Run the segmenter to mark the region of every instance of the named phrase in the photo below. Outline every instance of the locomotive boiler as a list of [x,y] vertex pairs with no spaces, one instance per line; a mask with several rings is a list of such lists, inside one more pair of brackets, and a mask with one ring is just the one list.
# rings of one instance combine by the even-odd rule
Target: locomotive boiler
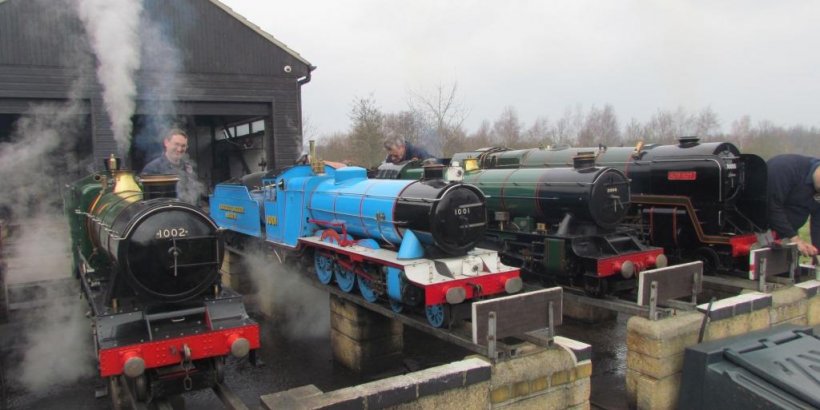
[[[215,222],[201,209],[173,198],[154,196],[132,172],[120,169],[118,161],[113,157],[106,162],[107,171],[93,174],[67,186],[64,195],[64,205],[70,228],[75,271],[91,308],[96,349],[101,377],[108,378],[113,397],[125,385],[143,402],[153,402],[169,395],[214,386],[221,380],[223,361],[227,354],[243,358],[259,346],[259,326],[248,317],[240,295],[221,286],[219,273],[222,245]],[[166,185],[175,183],[175,177],[151,178]]]
[[597,165],[612,167],[622,171],[631,181],[633,206],[626,220],[643,233],[645,239],[654,245],[665,248],[670,257],[677,261],[700,260],[704,262],[704,272],[747,271],[749,250],[757,243],[757,234],[766,230],[766,193],[767,173],[765,161],[757,155],[742,154],[736,146],[727,142],[701,142],[695,137],[684,137],[675,145],[638,145],[633,147],[563,148],[540,148],[517,150],[490,148],[455,155],[453,160],[476,158],[483,169],[564,167],[572,163],[572,158],[582,152],[593,152]]
[[485,197],[472,185],[435,178],[422,181],[368,179],[364,168],[335,166],[316,162],[310,165],[298,165],[278,173],[273,173],[261,179],[261,186],[250,188],[243,184],[218,184],[211,198],[211,214],[220,227],[272,243],[275,247],[295,251],[310,250],[318,280],[325,285],[334,281],[344,292],[352,292],[356,287],[364,299],[370,302],[386,300],[394,311],[401,312],[408,308],[422,307],[430,325],[437,327],[447,326],[452,308],[467,306],[463,302],[495,295],[519,292],[522,286],[519,270],[502,264],[497,252],[474,247],[486,228]]

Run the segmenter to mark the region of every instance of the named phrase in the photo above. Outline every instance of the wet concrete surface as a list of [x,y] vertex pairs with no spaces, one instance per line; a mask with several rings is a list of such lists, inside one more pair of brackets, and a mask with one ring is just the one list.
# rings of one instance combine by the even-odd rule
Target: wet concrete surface
[[[333,361],[329,336],[323,337],[294,339],[282,333],[275,322],[259,317],[262,331],[262,348],[259,353],[265,365],[254,367],[248,361],[230,358],[226,364],[226,384],[250,408],[260,408],[259,396],[311,384],[324,391],[328,391],[458,360],[473,353],[410,328],[406,328],[403,360],[395,367],[381,374],[357,375]],[[112,407],[108,398],[95,399],[95,389],[103,387],[103,382],[94,375],[95,367],[93,360],[86,361],[85,376],[67,383],[58,383],[36,391],[28,391],[18,378],[27,345],[25,329],[26,323],[13,316],[9,323],[0,325],[0,364],[2,368],[2,398],[0,406],[5,409],[107,409]],[[563,336],[591,344],[593,348],[592,408],[618,409],[626,407],[624,382],[625,364],[625,317],[619,316],[618,320],[592,325],[566,320],[557,333]],[[221,403],[210,389],[185,394],[186,408],[197,409],[221,408]],[[54,340],[54,349],[60,349],[60,341]],[[327,300],[315,302],[328,306]],[[89,332],[89,350],[91,341]]]
[[557,330],[557,334],[592,345],[592,368],[590,405],[594,409],[628,409],[625,380],[627,347],[626,346],[626,324],[629,316],[622,314],[618,314],[617,319],[595,324],[584,323],[567,318],[563,318],[563,324]]

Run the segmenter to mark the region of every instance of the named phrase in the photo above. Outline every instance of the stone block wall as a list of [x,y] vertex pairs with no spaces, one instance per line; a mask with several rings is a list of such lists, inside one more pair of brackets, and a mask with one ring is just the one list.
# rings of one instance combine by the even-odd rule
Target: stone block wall
[[325,393],[311,385],[263,396],[259,399],[264,409],[414,409],[425,410],[456,408],[461,409],[487,409],[487,393],[491,372],[489,362],[476,358],[469,358],[462,361],[368,383]]
[[521,350],[515,358],[497,363],[492,368],[492,377],[490,382],[489,399],[490,409],[588,409],[591,387],[590,378],[592,371],[591,350],[587,344],[556,336],[556,342],[552,347],[544,348],[536,347],[531,345]]
[[259,399],[263,407],[269,409],[291,408],[297,409],[376,409],[411,410],[469,409],[589,409],[591,362],[589,345],[558,337],[554,345],[546,348],[528,345],[523,346],[516,357],[493,363],[483,357],[473,356],[457,362],[326,393],[311,385],[263,396]]
[[[708,304],[698,305],[698,312],[688,312],[656,321],[638,317],[631,317],[627,324],[627,362],[626,383],[627,395],[630,406],[640,409],[674,409],[677,403],[685,348],[697,344]],[[793,287],[777,290],[769,294],[750,292],[715,302],[711,308],[710,321],[704,329],[703,341],[717,340],[735,336],[785,323],[809,326],[820,326],[820,297],[818,293],[820,281],[808,281]]]
[[347,367],[357,372],[379,372],[396,364],[400,358],[403,347],[403,327],[401,323],[359,306],[351,302],[331,294],[330,301],[331,323],[330,340],[335,359]]

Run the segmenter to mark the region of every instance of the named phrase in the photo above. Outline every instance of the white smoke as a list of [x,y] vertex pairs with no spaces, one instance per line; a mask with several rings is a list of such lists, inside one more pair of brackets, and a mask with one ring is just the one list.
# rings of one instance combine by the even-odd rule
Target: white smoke
[[132,125],[131,118],[135,110],[135,98],[137,91],[134,75],[136,70],[140,67],[140,49],[139,26],[143,3],[139,0],[77,0],[78,13],[86,29],[92,47],[98,60],[97,76],[103,88],[103,99],[106,110],[112,123],[112,129],[117,146],[119,156],[124,158],[130,148]]
[[180,180],[177,184],[177,198],[188,203],[199,206],[201,197],[208,192],[204,184],[198,178],[193,168],[193,163],[189,161],[187,154],[184,159],[182,174],[180,176]]
[[60,199],[61,177],[72,173],[79,164],[73,154],[76,142],[76,134],[84,122],[84,117],[79,116],[79,105],[72,101],[65,104],[40,105],[30,108],[28,112],[17,121],[10,142],[0,143],[0,193],[0,206],[12,214],[20,217],[35,215],[41,212],[51,212],[59,208]]
[[[71,268],[68,231],[61,209],[61,187],[66,178],[75,174],[80,162],[74,156],[77,134],[85,123],[75,99],[68,103],[36,106],[16,122],[11,141],[0,145],[0,207],[6,209],[2,217],[21,227],[14,236],[4,240],[4,257],[7,263],[6,284],[23,284],[31,282],[70,278]],[[27,324],[21,335],[27,348],[17,371],[18,380],[28,391],[44,394],[49,386],[70,383],[93,372],[92,342],[88,319],[83,316],[85,302],[77,297],[79,290],[74,288],[73,297],[65,297],[66,292],[62,292],[62,298],[50,294],[42,295],[35,301],[47,304],[17,319]],[[54,349],[54,340],[60,340],[60,349]]]
[[[16,373],[19,375],[18,381],[29,391],[36,394],[47,393],[50,388],[60,385],[67,385],[93,375],[95,370],[93,344],[89,319],[85,317],[87,306],[86,302],[78,297],[67,296],[61,291],[53,290],[42,296],[50,303],[41,310],[36,310],[25,317],[27,325],[24,335],[26,349],[20,367]],[[55,348],[55,341],[59,341],[59,348]],[[74,295],[80,290],[73,290]]]
[[294,339],[305,339],[327,337],[329,333],[329,304],[328,293],[319,289],[312,285],[300,268],[273,260],[271,255],[251,254],[245,257],[244,264],[258,290],[257,297],[258,304],[263,305],[262,310],[272,312],[277,321],[283,324],[283,333]]

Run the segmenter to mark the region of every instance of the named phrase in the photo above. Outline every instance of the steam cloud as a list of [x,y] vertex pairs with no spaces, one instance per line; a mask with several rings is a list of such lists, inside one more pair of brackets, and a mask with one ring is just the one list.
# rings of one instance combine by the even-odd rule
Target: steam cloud
[[276,261],[272,261],[264,255],[251,253],[246,256],[244,262],[250,276],[258,288],[257,300],[259,304],[272,304],[274,314],[284,323],[283,333],[294,339],[305,339],[327,337],[329,333],[329,301],[327,293],[313,286],[300,270],[295,267]]
[[142,4],[141,0],[78,0],[78,13],[86,28],[93,49],[98,59],[97,76],[103,87],[103,98],[106,110],[112,123],[112,128],[120,157],[125,157],[130,147],[132,127],[131,117],[135,109],[136,83],[133,75],[140,65],[140,43],[138,33]]
[[[49,389],[56,385],[66,385],[95,374],[93,344],[91,336],[89,319],[85,317],[86,301],[75,296],[80,291],[76,289],[67,292],[55,290],[48,291],[44,296],[50,302],[45,308],[28,313],[25,319],[27,326],[24,334],[26,349],[18,373],[20,382],[27,390],[37,394],[47,394]],[[59,348],[55,348],[55,341],[59,341]],[[77,283],[71,283],[75,289]],[[72,296],[66,296],[65,292]],[[63,265],[64,270],[67,265]]]
[[[75,174],[80,163],[73,155],[76,135],[83,123],[83,116],[79,116],[79,106],[72,101],[66,104],[42,105],[31,108],[27,114],[18,121],[10,142],[0,144],[0,206],[4,210],[3,219],[12,218],[22,228],[14,241],[6,241],[4,252],[7,259],[6,282],[10,284],[70,277],[70,263],[67,229],[61,233],[57,227],[66,225],[62,216],[60,192],[65,176]],[[72,382],[93,372],[89,323],[83,314],[85,302],[77,297],[63,299],[48,293],[41,299],[49,305],[27,313],[20,320],[27,324],[21,336],[26,342],[27,349],[17,371],[18,381],[29,391],[40,393],[52,385]],[[54,340],[60,340],[60,349],[54,349]]]
[[67,104],[41,105],[30,109],[27,115],[18,120],[10,142],[0,143],[0,193],[0,205],[5,211],[21,217],[59,210],[60,196],[60,176],[76,170],[77,162],[73,155],[75,141],[72,138],[83,123],[82,117],[78,117],[78,105],[72,102]]

